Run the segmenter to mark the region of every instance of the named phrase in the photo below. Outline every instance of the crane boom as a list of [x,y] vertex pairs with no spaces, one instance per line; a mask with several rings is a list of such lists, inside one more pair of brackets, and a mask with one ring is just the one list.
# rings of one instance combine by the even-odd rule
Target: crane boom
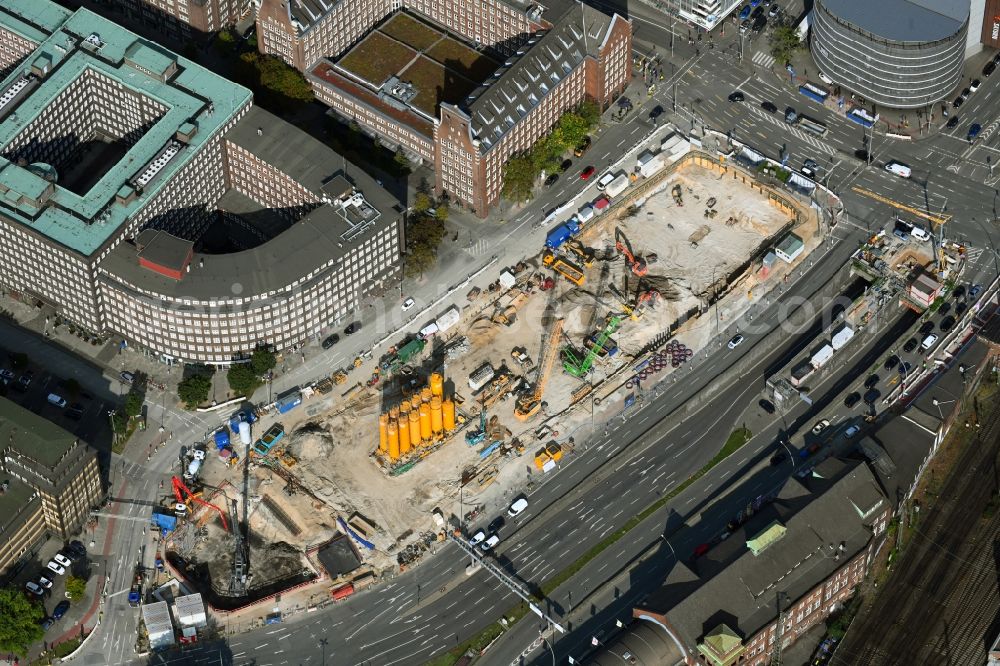
[[538,412],[541,406],[541,399],[556,357],[563,324],[563,319],[558,319],[554,323],[543,351],[542,359],[539,364],[534,390],[530,393],[519,398],[514,411],[515,417],[522,421],[526,420]]
[[185,496],[197,503],[212,509],[218,512],[224,529],[228,531],[229,527],[224,512],[217,506],[211,503],[207,502],[196,496],[192,492],[179,477],[174,476],[172,479],[172,486],[174,494],[178,502],[186,504]]
[[592,366],[594,361],[604,347],[605,343],[618,328],[623,317],[616,315],[610,317],[605,327],[596,339],[581,363],[572,349],[568,347],[564,349],[564,370],[569,374],[577,378],[585,376]]
[[911,206],[895,201],[871,191],[860,187],[855,186],[851,189],[859,194],[904,211],[931,222],[939,225],[947,222],[953,217],[949,214],[932,214]]

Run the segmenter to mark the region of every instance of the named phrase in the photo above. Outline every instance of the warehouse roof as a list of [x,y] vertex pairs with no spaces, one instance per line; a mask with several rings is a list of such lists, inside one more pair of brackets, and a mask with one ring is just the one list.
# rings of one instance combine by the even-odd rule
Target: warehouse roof
[[5,398],[0,398],[0,448],[13,448],[22,455],[50,468],[54,468],[59,461],[77,442],[77,437],[53,422],[38,415]]
[[481,142],[480,149],[485,153],[508,132],[587,57],[596,57],[614,25],[615,21],[625,21],[618,15],[609,15],[583,4],[577,4],[567,11],[550,31],[537,34],[510,60],[479,88],[472,92],[462,105],[470,115],[473,137]]
[[969,20],[970,10],[969,0],[882,0],[874,4],[868,0],[821,0],[820,4],[835,16],[865,31],[889,40],[901,42],[931,42],[952,37]]
[[871,522],[888,504],[868,466],[859,463],[830,459],[824,466],[822,478],[817,476],[804,483],[790,478],[776,498],[740,529],[696,561],[694,570],[679,562],[669,574],[663,587],[652,595],[639,608],[666,615],[687,642],[692,644],[704,637],[706,621],[722,612],[731,618],[730,625],[744,636],[751,636],[772,621],[775,615],[774,598],[778,589],[796,601],[863,550],[872,538]]

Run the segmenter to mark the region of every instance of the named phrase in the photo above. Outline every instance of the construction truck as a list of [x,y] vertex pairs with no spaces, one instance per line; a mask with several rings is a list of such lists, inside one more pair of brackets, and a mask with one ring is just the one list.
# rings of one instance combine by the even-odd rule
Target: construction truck
[[273,447],[284,437],[285,432],[282,424],[278,423],[271,426],[265,433],[254,445],[252,451],[255,454],[262,456],[268,455]]
[[485,409],[480,412],[480,424],[477,429],[468,431],[466,434],[466,443],[470,446],[475,446],[483,442],[486,438],[487,432],[486,412]]
[[552,270],[559,274],[577,286],[582,286],[585,282],[585,275],[581,268],[563,258],[556,257],[551,263]]
[[132,585],[128,594],[128,602],[131,607],[137,607],[141,604],[142,596],[142,589],[143,579],[141,567],[137,566]]
[[539,450],[535,455],[534,463],[537,468],[542,471],[550,471],[562,457],[563,454],[561,446],[556,442],[552,442]]
[[585,246],[578,240],[571,239],[566,244],[566,248],[575,255],[583,266],[589,268],[594,264],[595,258],[595,254],[594,250]]

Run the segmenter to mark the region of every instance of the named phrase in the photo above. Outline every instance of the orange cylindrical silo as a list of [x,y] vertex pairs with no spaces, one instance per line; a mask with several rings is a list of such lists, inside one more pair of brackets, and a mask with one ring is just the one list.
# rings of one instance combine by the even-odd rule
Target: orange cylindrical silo
[[409,405],[409,411],[413,412],[417,412],[421,403],[419,392],[417,392],[410,398]]
[[429,404],[421,404],[419,412],[420,426],[420,432],[422,440],[429,443],[432,436],[430,408]]
[[409,421],[407,412],[400,412],[400,417],[398,422],[399,440],[399,451],[401,456],[409,452],[410,447]]
[[417,410],[409,411],[409,433],[411,445],[415,447],[419,446],[421,439],[421,429],[419,409]]
[[443,397],[443,376],[439,373],[434,373],[430,375],[429,386],[433,396]]
[[399,459],[400,455],[399,436],[397,424],[396,420],[390,420],[387,427],[388,447],[388,457],[393,462]]
[[389,419],[388,414],[381,414],[379,418],[379,453],[386,454],[388,447],[388,423]]
[[436,395],[432,397],[430,404],[431,429],[434,436],[440,435],[443,429],[442,408],[442,401],[440,397]]
[[389,418],[394,420],[398,420],[400,408],[398,405],[395,405],[390,408],[389,413]]
[[450,398],[443,401],[442,406],[443,425],[445,430],[449,432],[455,429],[456,426],[455,421],[455,404]]
[[425,386],[420,392],[421,403],[429,403],[432,396],[431,388]]

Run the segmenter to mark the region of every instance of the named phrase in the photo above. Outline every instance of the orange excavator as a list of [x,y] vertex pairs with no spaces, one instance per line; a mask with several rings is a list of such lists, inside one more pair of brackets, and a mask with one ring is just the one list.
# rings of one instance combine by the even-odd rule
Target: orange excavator
[[224,529],[228,531],[229,529],[225,514],[219,507],[203,500],[193,493],[180,478],[175,476],[171,478],[173,491],[178,503],[187,504],[185,496],[197,503],[215,510],[219,515]]
[[641,277],[646,275],[648,270],[647,263],[643,258],[635,255],[627,238],[620,228],[616,227],[615,233],[616,243],[616,248],[624,257],[631,271],[637,276]]

